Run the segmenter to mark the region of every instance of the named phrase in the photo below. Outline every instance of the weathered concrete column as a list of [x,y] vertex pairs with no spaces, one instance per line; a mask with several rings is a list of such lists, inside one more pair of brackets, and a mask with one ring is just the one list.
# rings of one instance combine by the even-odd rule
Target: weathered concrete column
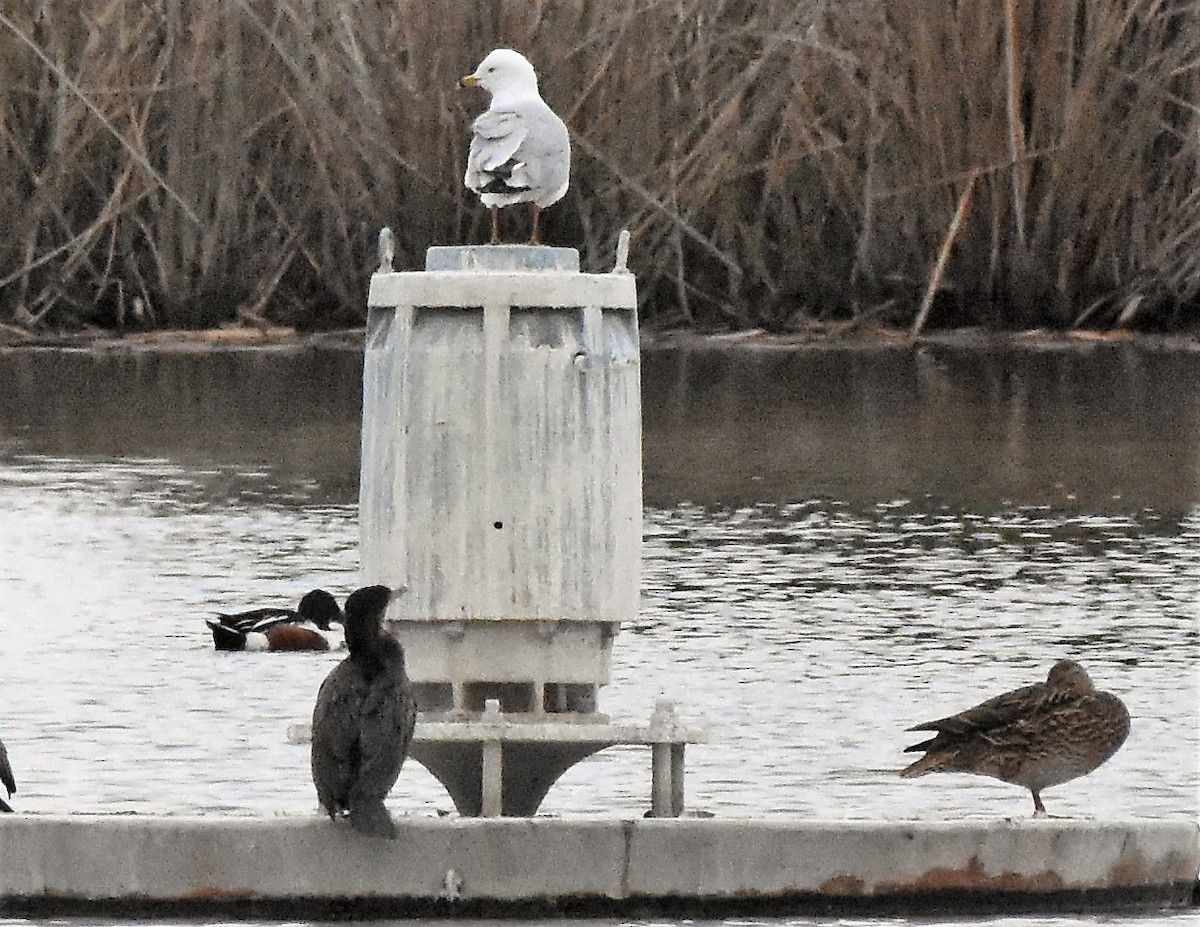
[[440,779],[463,814],[532,815],[552,783],[572,764],[621,737],[598,711],[598,689],[609,681],[612,642],[621,622],[636,617],[639,596],[641,532],[641,432],[639,355],[635,283],[621,259],[611,274],[582,274],[574,249],[513,246],[430,248],[424,273],[395,273],[385,246],[380,270],[371,279],[365,365],[360,516],[362,582],[407,588],[388,610],[389,627],[404,646],[423,722],[412,755]]
[[425,273],[379,272],[371,280],[365,366],[360,524],[362,581],[408,587],[388,612],[393,630],[405,645],[422,709],[480,712],[487,698],[498,698],[504,712],[595,712],[598,687],[608,682],[612,636],[638,608],[641,531],[641,434],[639,357],[635,281],[630,273],[582,274],[575,250],[514,245],[430,249]]

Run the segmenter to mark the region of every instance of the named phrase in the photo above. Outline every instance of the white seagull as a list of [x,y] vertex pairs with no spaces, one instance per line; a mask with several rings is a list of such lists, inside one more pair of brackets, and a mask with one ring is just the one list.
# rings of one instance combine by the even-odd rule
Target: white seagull
[[492,211],[492,244],[500,244],[498,207],[527,202],[534,204],[531,244],[540,244],[538,225],[540,210],[562,199],[569,187],[570,143],[566,126],[540,97],[536,74],[530,62],[515,50],[501,48],[488,53],[474,73],[460,79],[460,85],[466,87],[480,86],[491,94],[491,105],[472,123],[472,136],[464,179],[465,186],[480,195],[481,202]]

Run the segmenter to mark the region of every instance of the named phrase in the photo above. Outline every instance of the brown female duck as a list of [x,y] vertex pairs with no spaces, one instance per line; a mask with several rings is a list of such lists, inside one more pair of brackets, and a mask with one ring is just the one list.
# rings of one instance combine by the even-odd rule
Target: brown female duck
[[1043,790],[1090,773],[1114,755],[1128,737],[1131,716],[1120,699],[1110,693],[1097,691],[1083,667],[1071,660],[1061,660],[1052,667],[1045,682],[1019,688],[986,701],[961,713],[910,728],[914,731],[936,731],[935,737],[907,748],[905,752],[924,751],[926,755],[900,772],[905,779],[935,772],[959,772],[987,776],[1030,789],[1036,813],[1046,813],[1040,794]]

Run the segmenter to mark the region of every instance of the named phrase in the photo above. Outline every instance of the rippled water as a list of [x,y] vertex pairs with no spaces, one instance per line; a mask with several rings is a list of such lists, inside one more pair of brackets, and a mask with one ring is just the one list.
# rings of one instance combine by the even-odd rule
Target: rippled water
[[[645,719],[657,697],[676,698],[688,716],[711,723],[714,742],[689,750],[688,804],[721,815],[791,813],[838,818],[991,816],[1028,813],[1029,797],[1016,788],[966,776],[898,780],[908,725],[956,710],[1001,690],[1040,679],[1053,659],[1072,655],[1127,703],[1135,720],[1127,746],[1099,772],[1046,795],[1056,814],[1159,817],[1198,812],[1200,733],[1195,674],[1200,593],[1200,517],[1088,516],[1019,509],[984,517],[921,509],[898,499],[865,511],[816,500],[728,509],[686,505],[647,511],[642,616],[619,635],[602,708],[616,718]],[[216,609],[295,599],[297,591],[320,585],[344,592],[356,584],[356,524],[353,504],[306,503],[305,485],[278,485],[267,472],[222,466],[194,472],[162,460],[85,461],[14,454],[0,463],[0,585],[6,597],[4,735],[21,781],[22,810],[309,814],[315,809],[305,749],[286,743],[285,726],[307,717],[317,686],[338,655],[216,654],[201,618]],[[648,800],[647,754],[632,748],[611,750],[568,773],[542,806],[547,813],[641,814]],[[395,810],[424,814],[451,807],[439,784],[414,764],[392,796]]]
[[[1133,717],[1132,735],[1119,753],[1095,774],[1046,792],[1052,814],[1159,818],[1200,813],[1200,501],[1196,435],[1183,439],[1170,462],[1170,503],[1149,507],[1135,478],[1098,475],[1105,505],[1082,501],[1061,484],[1056,491],[975,503],[945,484],[922,491],[922,472],[906,470],[903,484],[872,492],[878,473],[855,493],[796,492],[802,481],[779,458],[757,456],[758,468],[732,463],[718,477],[737,491],[712,492],[688,462],[662,456],[694,409],[665,419],[660,395],[648,390],[647,497],[642,614],[618,636],[601,709],[622,720],[645,720],[658,697],[676,698],[687,718],[711,724],[713,742],[688,750],[687,805],[722,816],[794,814],[825,818],[947,819],[1027,815],[1029,794],[990,780],[953,776],[899,780],[911,724],[958,710],[999,691],[1042,679],[1051,662],[1067,655],[1083,662],[1099,685],[1124,699]],[[0,431],[1,732],[18,775],[20,811],[310,815],[316,812],[306,748],[288,745],[286,727],[308,717],[318,684],[339,656],[216,654],[201,618],[215,610],[291,601],[318,584],[344,594],[356,585],[357,544],[351,421],[320,411],[342,450],[304,456],[313,436],[293,421],[261,423],[242,455],[235,427],[206,450],[194,431],[176,440],[157,431],[145,442],[105,435],[106,407],[90,423],[83,446],[73,440],[89,399],[77,392],[70,407],[60,396],[43,425],[36,412]],[[570,771],[548,795],[544,813],[640,815],[648,805],[648,754],[612,748]],[[437,781],[412,762],[390,798],[396,813],[431,814],[452,806]],[[1128,474],[1153,469],[1161,448],[1139,449],[1135,434],[1121,452]],[[846,479],[844,454],[830,458],[824,489]],[[781,411],[759,423],[765,447],[778,440]],[[744,446],[748,419],[735,408],[728,424]],[[929,921],[873,919],[819,923],[903,924]],[[852,433],[859,413],[849,409],[841,425]],[[921,446],[932,456],[948,431]],[[1069,920],[1021,918],[1022,927]],[[949,457],[966,459],[970,452],[953,442]],[[717,441],[719,421],[697,437]],[[1182,913],[1171,924],[1200,920]]]

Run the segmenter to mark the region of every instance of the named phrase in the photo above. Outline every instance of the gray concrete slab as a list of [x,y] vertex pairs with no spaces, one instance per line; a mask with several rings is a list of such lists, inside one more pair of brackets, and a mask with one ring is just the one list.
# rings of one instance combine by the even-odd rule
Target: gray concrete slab
[[[637,829],[630,847],[628,892],[651,896],[675,893],[698,897],[733,897],[748,890],[776,896],[807,892],[823,895],[870,895],[957,890],[1042,893],[1085,891],[1187,880],[1200,863],[1195,824],[1078,822],[1032,818],[964,823],[844,822],[755,822],[711,820],[703,828],[662,829],[663,821],[647,821]],[[673,861],[668,870],[657,862],[668,857]]]
[[[684,745],[708,742],[709,732],[707,724],[686,724],[680,717],[672,700],[659,699],[647,725],[614,722],[600,713],[564,714],[516,714],[500,712],[492,699],[483,713],[421,712],[409,754],[445,786],[459,813],[468,816],[535,816],[542,800],[560,776],[574,764],[605,748],[618,745],[651,746],[650,793],[653,817],[680,816],[684,810]],[[298,722],[288,727],[288,741],[294,744],[311,744],[311,724]]]
[[571,248],[511,244],[503,245],[434,246],[427,249],[425,271],[430,272],[457,271],[472,272],[513,271],[574,273],[579,271],[580,264],[578,250]]
[[1154,910],[1191,904],[1200,865],[1200,826],[1192,820],[1101,822],[1027,819],[952,823],[811,821],[786,817],[763,819],[487,819],[400,817],[397,841],[368,839],[322,818],[258,818],[4,815],[0,820],[0,911],[216,912],[250,914],[355,912],[380,914],[545,911],[793,912],[843,910]]

